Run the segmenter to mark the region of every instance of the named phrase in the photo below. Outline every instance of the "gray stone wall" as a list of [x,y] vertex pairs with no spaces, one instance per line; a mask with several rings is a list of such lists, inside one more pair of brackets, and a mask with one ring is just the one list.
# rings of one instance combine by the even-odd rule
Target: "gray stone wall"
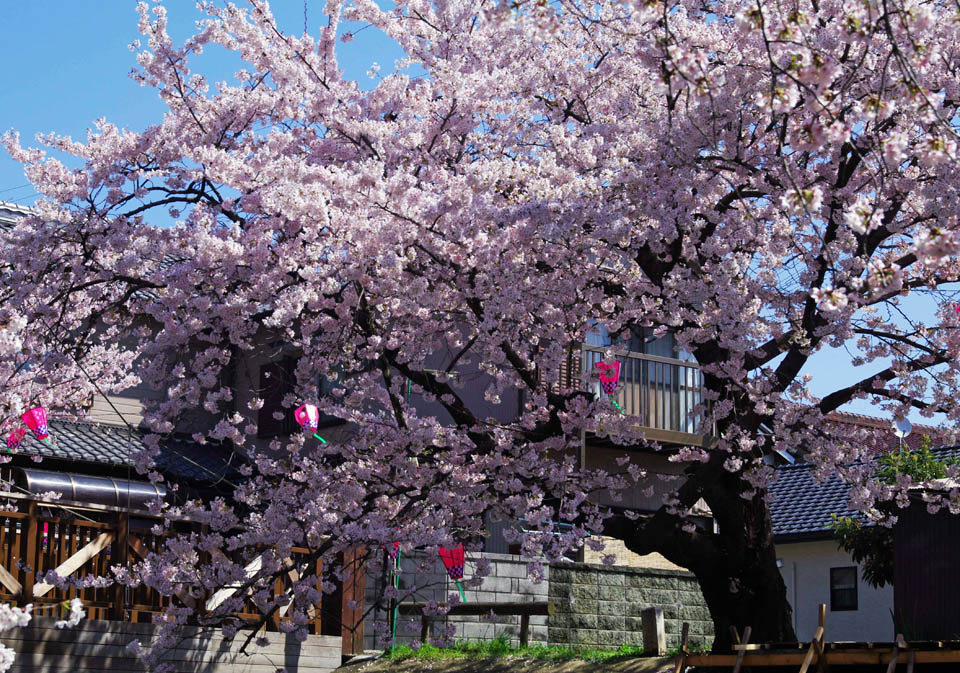
[[712,621],[696,580],[690,572],[575,563],[551,565],[548,597],[557,605],[557,612],[549,619],[548,644],[585,647],[616,648],[622,645],[642,646],[641,611],[647,607],[659,606],[663,609],[668,648],[678,647],[682,621],[690,622],[689,642],[693,646],[709,646],[713,636]]
[[[80,671],[109,671],[113,673],[146,673],[143,663],[126,648],[131,641],[140,640],[146,647],[153,639],[159,628],[151,624],[83,619],[76,627],[56,630],[53,617],[35,617],[27,627],[13,629],[4,633],[0,641],[17,652],[11,673],[76,673]],[[242,633],[232,640],[224,640],[220,631],[208,631],[193,627],[183,627],[177,646],[167,651],[162,661],[171,664],[177,673],[275,673],[280,668],[299,673],[332,673],[341,663],[341,637],[309,635],[306,641],[300,643],[293,634],[266,633],[269,643],[258,647],[252,643],[248,654],[239,653],[244,641]]]
[[[514,555],[483,553],[492,566],[479,590],[466,590],[467,601],[533,601],[552,600],[557,607],[553,617],[531,617],[530,644],[564,645],[589,648],[617,648],[623,645],[642,646],[641,612],[645,607],[659,606],[663,607],[668,649],[678,646],[681,622],[690,622],[690,645],[708,647],[713,637],[712,622],[696,581],[691,572],[579,563],[558,563],[545,568],[544,580],[538,584],[527,578],[527,562]],[[406,601],[444,601],[458,590],[448,578],[441,562],[420,557],[402,559],[401,588],[417,587],[417,592]],[[503,617],[495,622],[486,617],[448,616],[434,621],[433,633],[439,634],[441,628],[450,624],[455,640],[488,640],[505,635],[518,645],[519,617]],[[386,644],[384,629],[388,614],[381,609],[369,617],[364,632],[366,649],[382,649]],[[400,617],[396,640],[408,644],[419,639],[419,620]],[[383,584],[383,577],[367,576],[367,606],[374,604]],[[468,559],[466,576],[471,577],[475,566]]]
[[[465,590],[466,602],[497,601],[548,601],[549,568],[545,568],[545,578],[539,584],[528,578],[527,562],[514,555],[485,553],[481,555],[491,561],[491,572],[484,580],[479,590]],[[451,594],[458,594],[457,586],[450,581],[439,557],[435,561],[420,556],[401,558],[400,588],[416,587],[417,591],[407,601],[446,601]],[[453,640],[491,640],[499,636],[507,636],[515,646],[519,644],[519,617],[499,617],[496,622],[485,616],[446,616],[433,621],[432,634],[439,634],[444,627],[451,626]],[[368,620],[364,630],[365,649],[382,649],[385,645],[383,626],[387,619],[387,613],[380,609],[372,619],[381,623],[380,634]],[[401,617],[398,622],[397,642],[408,644],[420,638],[420,620]],[[547,616],[532,616],[530,620],[530,644],[547,644]],[[366,605],[372,605],[382,588],[384,578],[367,576]],[[475,564],[468,559],[464,576],[470,578],[475,573]]]

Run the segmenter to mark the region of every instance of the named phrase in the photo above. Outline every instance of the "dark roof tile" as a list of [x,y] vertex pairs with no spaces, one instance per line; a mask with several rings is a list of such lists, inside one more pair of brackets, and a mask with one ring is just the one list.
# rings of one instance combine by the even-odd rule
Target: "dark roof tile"
[[[775,537],[802,535],[828,534],[832,514],[843,516],[855,516],[859,513],[849,507],[849,485],[834,477],[821,483],[813,479],[813,464],[807,463],[778,467],[777,478],[771,488],[773,499],[770,507]],[[960,447],[935,448],[934,453],[942,459],[960,456]]]
[[[142,432],[121,427],[102,425],[81,421],[50,420],[50,435],[56,447],[51,447],[28,436],[19,453],[28,455],[37,454],[68,461],[125,467],[133,465],[133,454],[144,448]],[[157,459],[157,467],[169,476],[196,480],[203,482],[214,482],[234,476],[241,459],[230,448],[216,443],[201,444],[178,438],[169,438],[160,442],[161,452]]]

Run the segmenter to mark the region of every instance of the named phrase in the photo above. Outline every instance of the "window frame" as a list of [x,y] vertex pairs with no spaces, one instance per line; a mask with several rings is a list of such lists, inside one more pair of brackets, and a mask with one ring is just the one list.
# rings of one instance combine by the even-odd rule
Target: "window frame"
[[[293,416],[293,409],[284,407],[281,401],[293,390],[297,358],[288,355],[280,359],[262,364],[259,368],[259,381],[258,395],[264,402],[257,415],[257,437],[263,439],[292,435],[299,427]],[[273,418],[273,412],[282,412],[284,417],[280,420]]]
[[[859,584],[858,580],[859,570],[857,565],[851,566],[831,567],[829,580],[831,612],[850,611],[857,611],[859,607]],[[840,574],[852,572],[852,586],[848,583],[840,585],[841,579]],[[847,593],[847,598],[841,598],[841,592]],[[852,592],[852,600],[848,592]]]

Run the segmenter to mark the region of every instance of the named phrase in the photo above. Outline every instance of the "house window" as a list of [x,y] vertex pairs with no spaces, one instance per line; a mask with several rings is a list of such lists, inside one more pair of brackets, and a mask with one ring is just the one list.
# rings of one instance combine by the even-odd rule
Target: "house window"
[[[265,438],[293,434],[301,430],[293,415],[293,407],[282,406],[284,398],[295,391],[297,358],[289,356],[261,367],[258,394],[264,403],[258,414],[258,437]],[[321,378],[318,388],[321,397],[333,396],[334,383],[326,378]],[[335,416],[320,412],[319,427],[323,427],[340,424],[345,422]],[[274,414],[283,416],[279,420]],[[294,405],[300,405],[298,400]]]
[[857,566],[830,568],[830,585],[831,611],[854,611],[858,609],[857,585]]
[[299,429],[293,416],[293,408],[283,406],[283,398],[293,391],[295,383],[296,358],[286,357],[281,360],[262,366],[260,370],[258,394],[264,403],[258,413],[258,436],[262,438],[293,434]]
[[646,327],[634,327],[622,334],[614,344],[612,337],[602,325],[594,324],[592,328],[586,332],[585,343],[589,346],[609,347],[613,345],[631,352],[687,361],[694,361],[692,354],[678,349],[673,334],[667,333],[659,337],[654,337],[653,329]]

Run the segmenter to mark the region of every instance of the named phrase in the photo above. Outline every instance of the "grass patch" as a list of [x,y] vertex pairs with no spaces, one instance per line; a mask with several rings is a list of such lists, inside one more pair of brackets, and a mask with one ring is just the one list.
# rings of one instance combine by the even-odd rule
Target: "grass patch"
[[642,647],[622,646],[617,649],[577,648],[573,647],[536,645],[525,647],[513,647],[506,636],[499,636],[491,641],[471,642],[459,641],[450,647],[439,647],[429,644],[424,645],[416,650],[405,644],[386,651],[384,656],[393,661],[455,659],[478,659],[510,657],[560,662],[575,660],[584,660],[597,663],[625,657],[642,655]]

